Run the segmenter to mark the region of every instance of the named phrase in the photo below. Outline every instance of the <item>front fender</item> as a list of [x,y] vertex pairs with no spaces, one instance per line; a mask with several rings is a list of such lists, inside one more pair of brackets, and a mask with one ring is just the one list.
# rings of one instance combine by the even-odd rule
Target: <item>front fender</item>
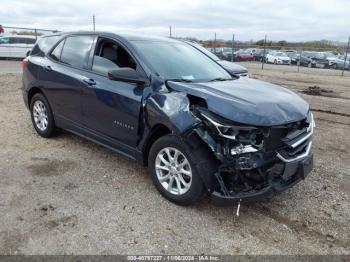
[[147,99],[145,109],[147,125],[152,128],[154,126],[158,124],[162,124],[168,127],[173,133],[177,135],[181,135],[194,126],[201,122],[190,110],[190,101],[185,93],[177,92],[173,92],[169,93],[154,93]]

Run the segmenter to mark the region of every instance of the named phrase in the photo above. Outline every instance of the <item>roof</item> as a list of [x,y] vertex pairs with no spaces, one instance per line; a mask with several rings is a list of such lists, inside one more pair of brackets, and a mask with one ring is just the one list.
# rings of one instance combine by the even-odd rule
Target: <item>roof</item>
[[61,32],[53,34],[47,36],[59,35],[80,34],[101,34],[106,35],[111,37],[115,37],[115,36],[123,38],[129,41],[139,41],[137,40],[144,41],[153,41],[174,42],[179,42],[178,40],[167,37],[154,36],[150,35],[138,34],[130,34],[118,33],[102,31],[72,31],[70,32]]

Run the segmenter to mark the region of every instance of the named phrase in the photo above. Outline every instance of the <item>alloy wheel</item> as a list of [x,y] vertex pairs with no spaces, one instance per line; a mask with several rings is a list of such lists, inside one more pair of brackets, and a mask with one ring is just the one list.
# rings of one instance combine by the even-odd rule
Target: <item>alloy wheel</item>
[[192,182],[192,172],[190,164],[187,158],[182,152],[175,148],[170,147],[166,147],[161,150],[157,155],[155,162],[155,168],[157,177],[160,184],[170,193],[174,195],[182,195],[186,193],[190,189]]
[[48,117],[47,110],[43,102],[39,100],[36,100],[33,106],[33,113],[34,121],[36,126],[40,131],[44,131],[47,129],[48,123]]

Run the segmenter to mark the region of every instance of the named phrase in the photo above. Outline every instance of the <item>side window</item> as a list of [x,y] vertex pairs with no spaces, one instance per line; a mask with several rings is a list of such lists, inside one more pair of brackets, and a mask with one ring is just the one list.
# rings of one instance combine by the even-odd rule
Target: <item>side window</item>
[[35,44],[36,40],[37,39],[31,38],[27,38],[26,40],[26,44]]
[[95,36],[90,36],[86,35],[84,36],[75,36],[67,37],[61,55],[61,61],[74,67],[81,68],[87,68],[90,51],[93,43],[94,37]]
[[0,44],[9,44],[9,38],[7,37],[4,37],[0,38]]
[[9,41],[10,44],[18,44],[19,43],[19,39],[16,37],[11,37]]
[[50,55],[54,60],[59,61],[60,61],[61,55],[65,40],[64,40],[60,42],[51,53]]
[[26,44],[27,42],[27,38],[25,38],[21,37],[17,39],[18,42],[16,43],[22,44]]
[[117,43],[113,41],[108,39],[100,38],[98,41],[94,55],[93,60],[92,71],[103,75],[108,77],[108,72],[112,69],[127,67],[132,68],[136,70],[137,64],[127,51],[123,47]]
[[48,37],[44,37],[40,38],[36,44],[33,48],[31,52],[31,55],[34,56],[45,56],[45,55],[53,45],[57,43],[61,36],[50,36]]

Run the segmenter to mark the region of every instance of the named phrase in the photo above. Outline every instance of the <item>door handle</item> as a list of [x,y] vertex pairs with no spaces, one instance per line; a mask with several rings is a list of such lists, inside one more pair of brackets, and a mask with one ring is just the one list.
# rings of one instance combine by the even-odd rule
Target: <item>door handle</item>
[[48,71],[52,71],[52,70],[51,66],[47,65],[48,66],[44,66],[44,70]]
[[83,79],[83,82],[90,86],[96,85],[96,84],[95,80],[91,79]]

